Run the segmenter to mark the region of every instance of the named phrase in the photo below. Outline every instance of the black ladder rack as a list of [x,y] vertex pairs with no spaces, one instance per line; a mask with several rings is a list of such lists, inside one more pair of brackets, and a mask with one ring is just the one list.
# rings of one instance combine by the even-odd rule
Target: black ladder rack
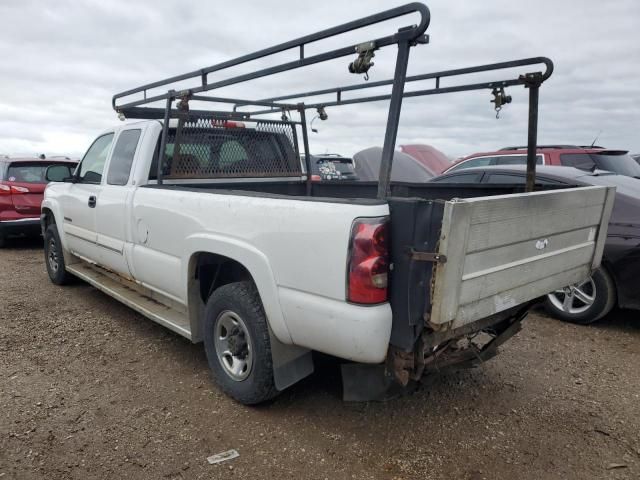
[[[310,193],[311,181],[306,115],[306,110],[326,107],[385,100],[390,100],[379,175],[378,198],[388,197],[391,170],[401,107],[403,98],[471,90],[504,88],[509,86],[522,85],[529,89],[529,112],[527,174],[527,188],[532,191],[535,177],[535,157],[537,134],[538,88],[553,72],[553,64],[548,58],[540,57],[444,71],[406,77],[410,48],[429,42],[425,33],[430,21],[430,13],[425,4],[410,3],[296,39],[215,65],[147,84],[113,95],[112,106],[122,117],[156,119],[164,119],[157,176],[158,183],[162,183],[162,172],[170,118],[178,118],[177,139],[186,121],[195,118],[210,118],[218,120],[248,120],[261,115],[278,112],[283,112],[282,123],[301,126],[307,175],[307,192]],[[259,100],[252,100],[204,95],[202,93],[331,60],[357,54],[358,58],[349,66],[357,73],[366,73],[370,53],[392,45],[398,46],[393,79],[278,96]],[[420,19],[419,23],[402,28],[390,35],[309,56],[305,56],[305,45],[396,18],[418,13]],[[526,66],[535,64],[545,64],[545,72],[525,73],[514,78],[446,87],[440,85],[441,78]],[[292,49],[299,49],[299,59],[216,81],[209,81],[209,76],[227,69]],[[342,93],[388,85],[392,86],[389,94],[344,99]],[[230,110],[191,110],[188,105],[190,100],[228,104]],[[405,91],[405,83],[429,79],[435,80],[435,88],[411,91]],[[335,101],[303,103],[302,98],[335,93]],[[198,84],[186,89],[175,90],[170,86],[191,79],[199,79]],[[285,114],[296,110],[300,116],[300,122],[292,122]],[[151,89],[168,88],[165,94],[149,95]],[[164,108],[149,105],[160,101],[166,102]],[[263,107],[263,109],[242,111],[243,107]]]

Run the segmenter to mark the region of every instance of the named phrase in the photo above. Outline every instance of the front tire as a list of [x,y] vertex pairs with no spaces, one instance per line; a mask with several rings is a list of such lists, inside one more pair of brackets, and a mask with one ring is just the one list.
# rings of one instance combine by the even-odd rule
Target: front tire
[[45,263],[50,280],[57,285],[63,285],[68,283],[71,279],[71,275],[66,271],[62,246],[58,232],[55,224],[50,224],[45,231],[44,240],[44,247]]
[[272,359],[267,319],[257,289],[253,283],[244,281],[227,284],[217,289],[210,297],[205,308],[204,331],[204,341],[207,358],[215,381],[225,393],[241,403],[248,405],[260,403],[275,397],[278,393],[274,381]]
[[548,294],[545,303],[546,309],[551,315],[561,320],[582,325],[587,325],[597,321],[609,313],[616,304],[616,294],[615,285],[612,278],[604,268],[601,267],[594,271],[593,276],[583,281]]

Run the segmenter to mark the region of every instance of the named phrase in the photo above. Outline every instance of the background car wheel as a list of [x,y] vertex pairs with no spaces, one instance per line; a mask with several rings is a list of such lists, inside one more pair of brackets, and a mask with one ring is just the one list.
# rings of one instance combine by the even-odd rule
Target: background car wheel
[[215,381],[225,393],[243,404],[256,404],[270,399],[278,394],[274,381],[271,351],[267,321],[258,292],[252,282],[236,282],[219,287],[208,300],[205,311],[204,328],[204,341],[207,358]]
[[66,271],[61,241],[55,224],[51,224],[46,229],[44,237],[44,251],[46,268],[50,279],[54,284],[61,285],[68,283],[71,279],[71,275]]
[[548,312],[553,316],[562,320],[574,323],[586,325],[595,322],[609,313],[614,306],[616,301],[615,285],[610,275],[601,267],[595,271],[589,279],[556,291],[548,295],[545,303]]

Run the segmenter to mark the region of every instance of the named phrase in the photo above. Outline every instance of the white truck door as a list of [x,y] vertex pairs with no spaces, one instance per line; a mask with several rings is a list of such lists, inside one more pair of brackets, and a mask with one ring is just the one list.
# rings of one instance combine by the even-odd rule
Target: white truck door
[[106,161],[112,145],[114,133],[107,133],[97,138],[86,153],[78,168],[76,183],[71,184],[66,194],[62,197],[63,211],[63,229],[66,235],[68,248],[71,252],[94,262],[98,261],[98,249],[97,244],[95,207],[102,188],[102,176]]
[[130,239],[130,216],[129,199],[134,188],[131,172],[134,159],[143,131],[139,127],[124,129],[118,133],[107,167],[106,179],[96,205],[96,242],[99,248],[99,264],[126,276],[132,276],[125,253],[125,245]]

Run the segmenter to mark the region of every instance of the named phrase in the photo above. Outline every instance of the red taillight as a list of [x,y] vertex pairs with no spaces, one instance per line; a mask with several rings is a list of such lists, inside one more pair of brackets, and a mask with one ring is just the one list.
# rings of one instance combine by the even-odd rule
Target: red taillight
[[10,187],[11,193],[16,194],[20,194],[29,193],[29,189],[25,187],[17,186],[13,185]]
[[351,302],[365,304],[375,304],[387,301],[388,297],[389,245],[389,227],[388,218],[364,218],[358,219],[353,223],[351,234],[350,254],[348,264],[348,273],[347,300]]
[[0,196],[5,195],[10,195],[11,193],[11,187],[7,185],[1,184],[0,185]]

